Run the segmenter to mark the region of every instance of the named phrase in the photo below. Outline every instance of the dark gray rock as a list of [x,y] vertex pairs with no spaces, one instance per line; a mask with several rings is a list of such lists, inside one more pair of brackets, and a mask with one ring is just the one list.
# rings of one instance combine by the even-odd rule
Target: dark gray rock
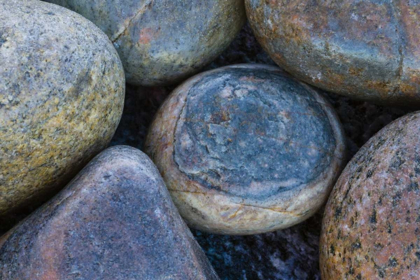
[[276,67],[252,64],[245,64],[221,68],[196,75],[177,88],[160,108],[149,131],[145,149],[159,169],[181,214],[190,226],[213,233],[230,234],[255,234],[289,227],[306,219],[315,213],[325,201],[341,170],[345,152],[344,139],[340,124],[332,108],[322,96],[310,87],[297,81]]
[[192,0],[184,1],[162,0],[93,0],[89,1],[81,0],[48,0],[48,2],[55,3],[76,11],[96,24],[109,36],[120,55],[125,68],[127,81],[131,84],[149,86],[175,83],[197,72],[217,57],[224,50],[228,47],[242,27],[246,19],[243,0]]
[[110,279],[114,280],[139,279],[151,280],[160,279],[218,279],[204,254],[178,213],[171,200],[163,181],[153,163],[139,150],[125,146],[117,146],[104,151],[88,164],[64,190],[0,239],[0,278],[4,280],[13,279],[27,280],[48,279]]

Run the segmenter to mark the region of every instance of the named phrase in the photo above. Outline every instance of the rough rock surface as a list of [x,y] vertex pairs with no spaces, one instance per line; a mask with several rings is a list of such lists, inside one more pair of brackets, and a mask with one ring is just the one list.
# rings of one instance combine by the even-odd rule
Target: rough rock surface
[[175,90],[159,110],[150,129],[144,149],[157,165],[183,218],[194,228],[220,234],[255,234],[292,226],[310,217],[325,202],[332,187],[341,170],[345,151],[344,140],[340,124],[332,108],[324,98],[311,88],[295,80],[278,68],[272,66],[243,64],[222,68],[200,74],[190,79]]
[[170,196],[158,171],[149,158],[139,150],[126,146],[116,146],[104,151],[90,162],[64,190],[4,236],[0,241],[0,278],[4,280],[13,279],[29,280],[46,279],[110,279],[114,280],[137,279],[183,279],[218,279],[206,257],[171,201]]
[[[238,279],[278,279],[283,280],[320,279],[318,245],[321,228],[322,208],[316,215],[300,224],[287,229],[265,234],[246,236],[237,236],[217,235],[193,231],[196,238],[205,251],[210,261],[220,277],[225,280]],[[374,104],[329,94],[327,97],[336,110],[342,123],[347,137],[348,159],[352,157],[364,143],[385,125],[409,111],[405,109],[379,106]],[[137,88],[129,87],[127,93],[126,104],[121,124],[113,140],[112,144],[120,144],[124,143],[137,147],[142,147],[147,130],[158,107],[173,88]],[[253,62],[269,64],[275,64],[268,55],[264,52],[256,41],[249,26],[245,26],[234,42],[208,69],[219,67],[232,64]]]
[[326,90],[355,98],[393,105],[397,104],[420,105],[420,40],[418,20],[420,16],[420,2],[408,0],[394,1],[390,0],[382,1],[374,0],[358,1],[354,0],[334,1],[314,1],[298,0],[294,1],[274,0],[245,0],[249,20],[259,41],[278,65],[306,82]]
[[58,6],[34,0],[23,1],[0,1],[0,171],[0,225],[8,220],[12,212],[24,205],[35,202],[39,205],[50,193],[65,185],[89,160],[108,145],[116,129],[122,114],[125,90],[124,72],[116,51],[106,35],[93,24],[75,13]]
[[217,57],[222,51],[228,47],[242,27],[246,19],[244,5],[242,0],[192,0],[184,1],[162,0],[96,0],[92,1],[78,0],[49,0],[47,1],[68,7],[89,19],[100,27],[111,39],[119,53],[125,68],[127,81],[132,84],[148,86],[155,85],[172,84],[194,74]]
[[420,113],[413,113],[399,119],[389,125],[368,141],[349,163],[336,185],[326,207],[323,223],[321,243],[321,270],[324,279],[420,279],[420,218],[419,214],[420,210]]
[[[321,227],[321,223],[323,208],[317,214],[300,224],[287,229],[265,234],[246,236],[215,235],[193,230],[194,235],[222,280],[250,279],[311,280],[320,280],[319,263],[319,248],[318,244]],[[410,110],[375,105],[367,102],[359,101],[331,94],[327,96],[339,115],[347,137],[348,158],[352,157],[365,142],[384,126],[393,120],[405,114]],[[112,141],[112,145],[124,144],[141,148],[148,128],[158,107],[174,88],[162,87],[150,88],[129,86],[127,90],[124,112],[120,125]],[[207,69],[215,68],[232,64],[256,62],[275,65],[256,41],[248,24],[227,50],[210,65]],[[0,223],[0,230],[6,228]]]

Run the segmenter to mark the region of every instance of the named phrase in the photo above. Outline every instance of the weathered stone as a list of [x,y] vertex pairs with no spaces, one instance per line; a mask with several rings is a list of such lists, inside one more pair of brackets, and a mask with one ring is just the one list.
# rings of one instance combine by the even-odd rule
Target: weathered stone
[[125,68],[127,81],[132,84],[149,86],[176,83],[197,72],[204,66],[216,58],[233,40],[246,20],[244,5],[242,0],[192,0],[184,1],[162,0],[95,0],[91,1],[79,0],[47,0],[51,2],[64,6],[81,14],[99,26],[111,39],[119,53]]
[[420,2],[407,0],[395,1],[388,0],[382,1],[374,0],[358,1],[352,0],[330,1],[318,1],[296,0],[291,1],[277,0],[266,1],[260,0],[245,0],[249,20],[257,38],[276,63],[300,79],[323,89],[355,98],[393,105],[420,105],[420,37],[418,19],[420,15]]
[[13,0],[0,2],[0,169],[0,218],[21,206],[45,197],[47,193],[53,192],[62,187],[94,156],[107,146],[113,135],[121,117],[124,100],[125,83],[123,69],[117,53],[104,33],[93,24],[75,13],[58,6],[34,0],[23,1]]
[[158,112],[146,141],[145,149],[155,162],[162,174],[181,214],[192,227],[216,233],[233,234],[250,234],[270,231],[291,226],[308,218],[323,204],[340,170],[344,151],[344,142],[340,124],[333,110],[326,100],[311,88],[291,78],[276,67],[257,65],[237,65],[203,73],[191,79],[175,90]]
[[419,232],[420,222],[419,214],[420,210],[420,113],[414,113],[401,118],[384,128],[365,145],[355,156],[348,165],[335,186],[327,205],[324,217],[321,239],[321,270],[324,279],[420,279],[420,236]]
[[13,279],[29,280],[48,279],[110,279],[114,280],[137,279],[193,279],[218,279],[207,259],[173,204],[162,179],[153,163],[139,150],[125,146],[116,146],[105,151],[98,156],[61,192],[57,196],[4,236],[0,244],[0,278],[4,280]]

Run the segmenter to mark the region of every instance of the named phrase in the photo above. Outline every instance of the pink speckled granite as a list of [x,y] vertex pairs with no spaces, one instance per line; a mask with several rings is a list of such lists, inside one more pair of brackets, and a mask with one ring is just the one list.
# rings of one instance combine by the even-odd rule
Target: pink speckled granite
[[347,279],[419,279],[420,275],[420,158],[420,113],[412,113],[397,120],[383,129],[365,144],[350,162],[341,176],[334,188],[326,208],[321,237],[321,271],[324,280]]

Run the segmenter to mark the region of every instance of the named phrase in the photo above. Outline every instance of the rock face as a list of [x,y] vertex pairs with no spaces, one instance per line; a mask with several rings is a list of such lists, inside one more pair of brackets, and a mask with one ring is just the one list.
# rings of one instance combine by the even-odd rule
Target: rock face
[[401,118],[386,127],[370,140],[356,155],[348,165],[335,186],[326,208],[323,224],[321,243],[321,268],[323,279],[420,279],[420,236],[419,232],[420,192],[419,186],[420,178],[420,113],[414,113]]
[[101,279],[218,279],[205,256],[176,210],[162,179],[153,163],[140,151],[126,146],[116,146],[105,151],[98,156],[57,196],[4,236],[0,244],[0,278],[5,280],[12,279],[32,280],[45,279]]
[[324,202],[340,170],[344,151],[343,136],[339,122],[328,102],[312,89],[294,80],[277,68],[259,65],[237,65],[206,72],[191,79],[175,90],[159,111],[152,125],[144,148],[157,165],[181,214],[192,227],[215,233],[234,234],[250,234],[270,231],[291,226],[311,216]]
[[257,38],[276,63],[300,79],[323,89],[355,98],[393,105],[420,105],[420,36],[418,30],[418,18],[420,14],[420,2],[407,0],[395,1],[388,0],[384,1],[371,0],[363,1],[350,0],[338,1],[321,1],[245,0],[249,20]]
[[177,82],[195,73],[218,56],[233,40],[246,20],[244,5],[242,0],[192,0],[184,1],[162,0],[96,0],[92,1],[78,0],[47,0],[51,2],[64,6],[77,12],[89,19],[100,27],[111,39],[119,53],[125,68],[127,81],[132,84],[149,86],[154,85],[160,85]]
[[113,135],[121,117],[124,100],[125,83],[123,69],[117,53],[109,40],[101,30],[79,15],[55,5],[32,0],[24,1],[0,1],[0,174],[0,218],[17,208],[35,200],[64,185],[94,156],[107,146]]

